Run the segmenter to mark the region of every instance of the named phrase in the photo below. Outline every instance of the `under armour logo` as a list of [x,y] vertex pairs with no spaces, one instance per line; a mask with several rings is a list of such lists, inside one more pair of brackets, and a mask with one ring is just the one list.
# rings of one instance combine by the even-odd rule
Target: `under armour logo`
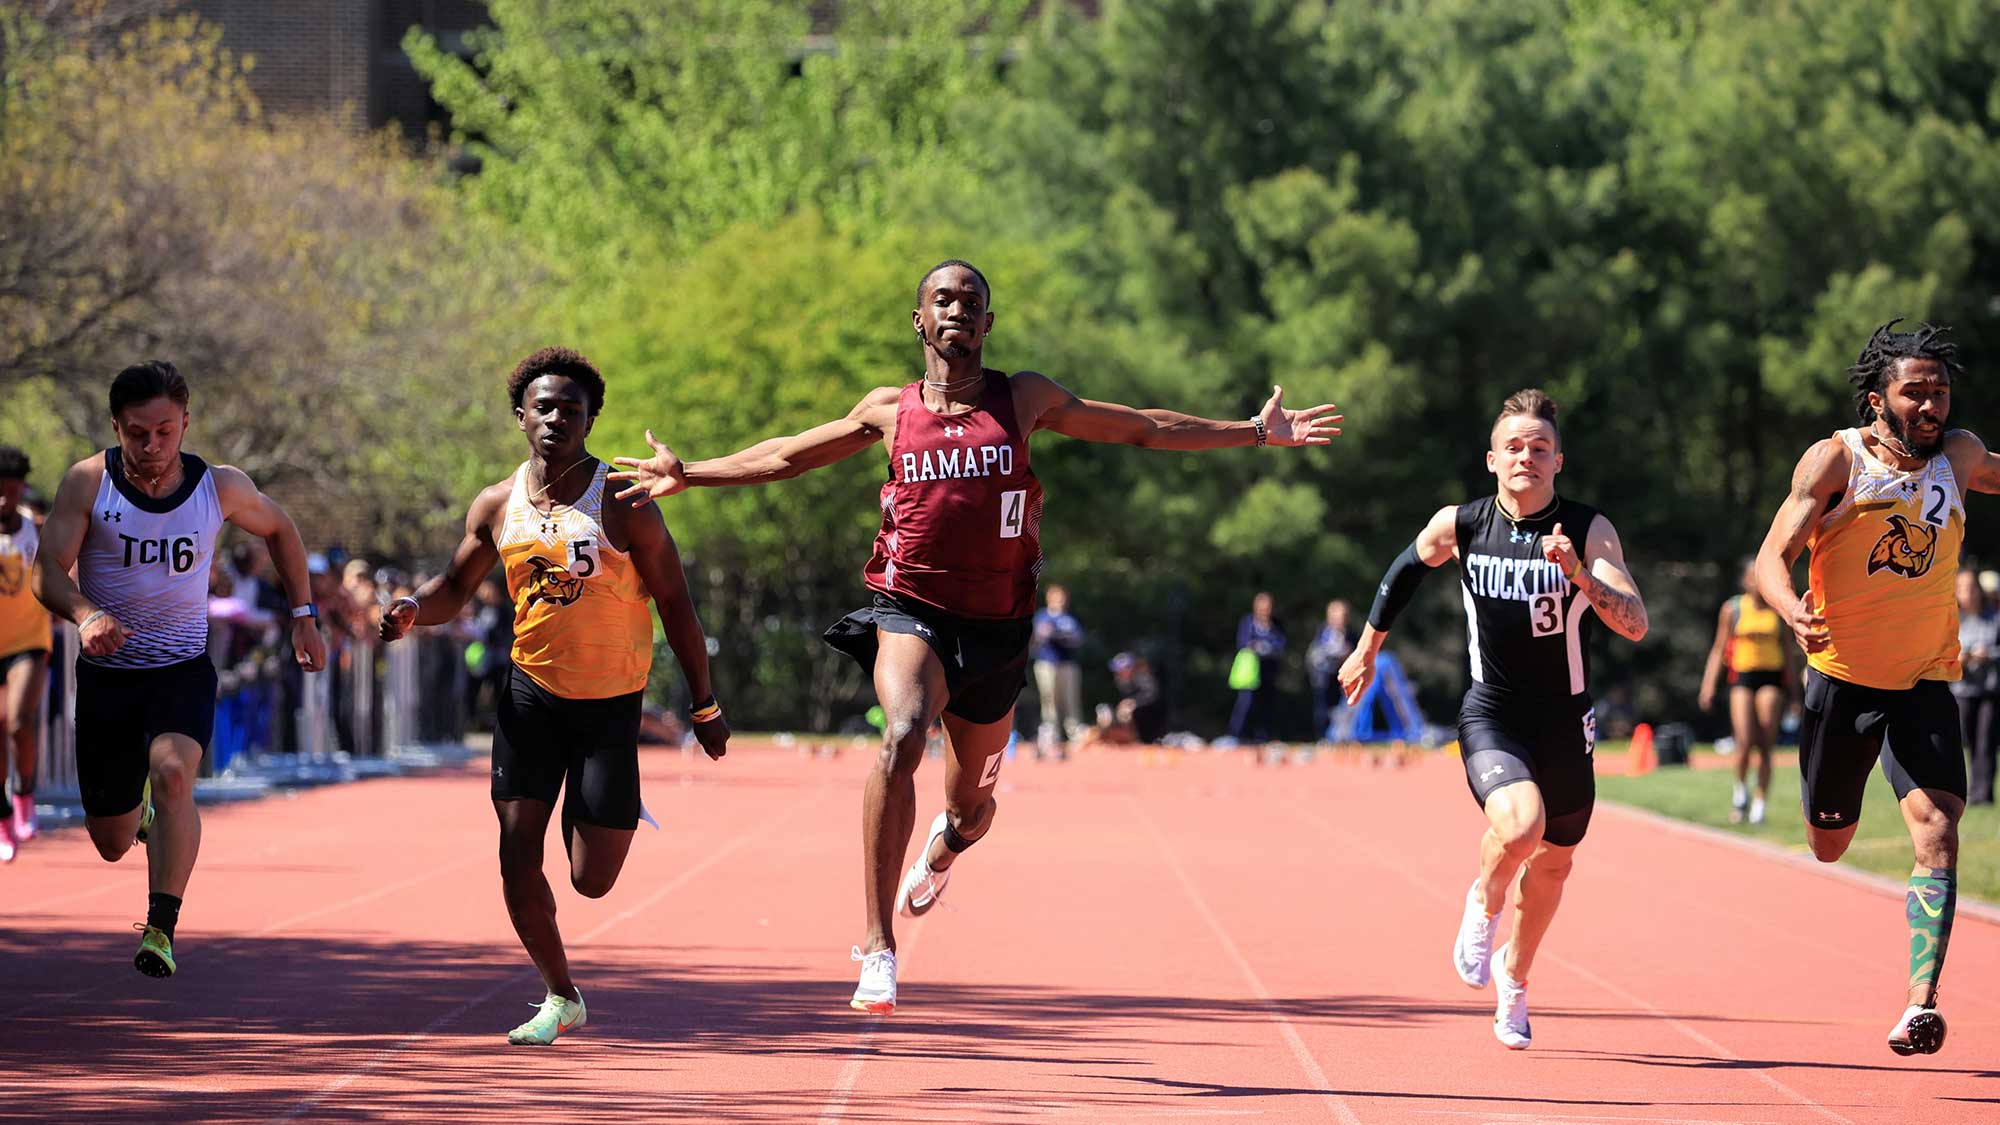
[[931,637],[932,631],[927,627],[918,623],[915,628],[919,635],[926,637]]
[[558,524],[553,521],[544,521],[541,525],[541,534],[544,536],[552,536],[556,534],[558,530]]
[[1504,765],[1496,765],[1488,769],[1481,771],[1479,777],[1482,782],[1490,781],[1494,777],[1506,772]]
[[122,522],[122,511],[107,509],[103,514],[104,522]]
[[962,426],[953,426],[947,425],[942,428],[946,437],[961,437],[965,435],[968,427]]
[[1821,811],[1816,814],[1817,819],[1821,821],[1838,821],[1842,818],[1838,812],[1826,811]]
[[1509,533],[1510,543],[1518,544],[1525,543],[1532,543],[1537,535],[1533,532],[1516,528]]

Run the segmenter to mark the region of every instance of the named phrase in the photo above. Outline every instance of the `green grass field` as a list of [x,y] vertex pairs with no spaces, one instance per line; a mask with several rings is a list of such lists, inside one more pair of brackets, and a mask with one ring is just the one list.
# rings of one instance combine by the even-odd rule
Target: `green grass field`
[[[1598,796],[1680,819],[1766,840],[1803,853],[1806,848],[1799,806],[1800,782],[1796,765],[1782,762],[1775,768],[1767,822],[1761,826],[1731,825],[1728,820],[1733,771],[1723,769],[1663,768],[1639,777],[1599,775]],[[1893,794],[1878,769],[1871,776],[1858,832],[1842,863],[1901,880],[1909,874],[1913,852]],[[2000,811],[1993,806],[1972,807],[1960,827],[1959,892],[2000,904]],[[1717,757],[1706,744],[1695,749],[1697,761],[1713,761]],[[1599,749],[1609,753],[1622,753],[1627,745],[1606,741]]]

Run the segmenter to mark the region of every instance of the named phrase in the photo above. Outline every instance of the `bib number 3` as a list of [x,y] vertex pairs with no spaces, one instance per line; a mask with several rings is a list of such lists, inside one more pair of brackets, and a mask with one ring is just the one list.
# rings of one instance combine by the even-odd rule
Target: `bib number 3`
[[1531,628],[1533,636],[1540,637],[1563,633],[1564,625],[1560,598],[1554,594],[1542,594],[1534,597],[1530,602]]

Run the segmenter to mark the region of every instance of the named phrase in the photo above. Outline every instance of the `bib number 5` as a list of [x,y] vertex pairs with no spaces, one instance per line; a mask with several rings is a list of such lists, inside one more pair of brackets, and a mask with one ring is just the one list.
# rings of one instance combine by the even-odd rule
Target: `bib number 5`
[[570,557],[568,569],[572,577],[579,579],[586,579],[595,575],[599,569],[601,557],[595,539],[586,538],[572,541],[570,545]]

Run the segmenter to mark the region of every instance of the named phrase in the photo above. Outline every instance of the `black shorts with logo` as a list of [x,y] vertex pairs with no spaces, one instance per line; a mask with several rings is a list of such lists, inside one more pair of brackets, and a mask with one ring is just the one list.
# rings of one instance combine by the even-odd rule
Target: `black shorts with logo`
[[832,647],[851,656],[872,676],[879,645],[876,630],[920,636],[943,663],[949,696],[945,711],[976,724],[990,724],[1007,718],[1027,681],[1032,618],[985,621],[958,617],[914,599],[876,593],[872,606],[847,615],[826,631],[823,639]]
[[1899,801],[1916,789],[1943,790],[1964,800],[1968,791],[1958,708],[1946,682],[1926,679],[1904,690],[1870,688],[1830,677],[1808,668],[1804,691],[1804,713],[1800,734],[1803,811],[1808,825],[1833,830],[1858,822],[1868,775],[1878,760]]
[[637,756],[644,690],[602,699],[573,699],[553,694],[517,666],[509,666],[507,684],[499,693],[492,757],[491,797],[495,800],[532,799],[554,806],[559,793],[563,794],[562,821],[626,830],[635,829],[639,819],[640,785]]
[[1523,696],[1484,684],[1474,684],[1463,699],[1458,725],[1461,754],[1469,788],[1483,808],[1493,791],[1518,782],[1534,782],[1540,791],[1545,814],[1543,841],[1556,846],[1575,846],[1584,838],[1594,806],[1595,709],[1588,694],[1565,697]]
[[153,741],[164,734],[182,735],[206,749],[213,734],[218,676],[207,654],[156,668],[110,668],[80,660],[76,663],[75,754],[81,801],[87,816],[100,818],[121,816],[138,808],[150,770],[149,750]]

